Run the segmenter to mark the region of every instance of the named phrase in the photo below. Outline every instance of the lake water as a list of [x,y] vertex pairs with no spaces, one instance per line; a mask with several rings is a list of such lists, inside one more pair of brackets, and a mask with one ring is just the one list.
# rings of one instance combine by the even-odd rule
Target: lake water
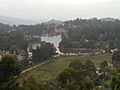
[[51,36],[53,37],[49,36],[41,36],[41,41],[45,41],[48,42],[53,43],[57,50],[57,53],[60,53],[60,51],[58,47],[59,47],[59,44],[62,39],[61,40],[61,35],[56,35],[58,36]]

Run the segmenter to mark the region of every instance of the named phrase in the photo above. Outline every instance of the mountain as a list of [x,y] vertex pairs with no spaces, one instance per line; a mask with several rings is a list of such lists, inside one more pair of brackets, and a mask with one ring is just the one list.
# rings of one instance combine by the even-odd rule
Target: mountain
[[102,18],[99,20],[108,22],[110,21],[113,21],[113,23],[116,19],[115,18],[107,17],[106,18]]
[[30,20],[18,18],[11,17],[5,16],[0,16],[0,22],[5,24],[14,25],[24,24],[26,25],[37,24],[41,22],[38,21]]

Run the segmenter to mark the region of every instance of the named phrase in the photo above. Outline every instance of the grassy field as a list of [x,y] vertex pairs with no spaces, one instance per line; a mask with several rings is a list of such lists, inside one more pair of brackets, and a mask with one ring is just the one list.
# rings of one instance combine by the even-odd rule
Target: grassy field
[[108,60],[106,61],[111,62],[111,55],[109,54],[102,54],[100,55],[78,55],[74,56],[76,55],[72,56],[62,56],[55,58],[51,60],[50,61],[50,62],[43,65],[37,67],[21,75],[20,76],[20,80],[23,80],[30,76],[34,77],[37,81],[43,82],[50,81],[54,80],[58,75],[60,73],[65,69],[67,69],[70,63],[75,60],[79,60],[84,63],[85,61],[89,59],[90,60],[91,60],[95,63],[96,67],[99,67],[99,63],[100,63],[105,60]]

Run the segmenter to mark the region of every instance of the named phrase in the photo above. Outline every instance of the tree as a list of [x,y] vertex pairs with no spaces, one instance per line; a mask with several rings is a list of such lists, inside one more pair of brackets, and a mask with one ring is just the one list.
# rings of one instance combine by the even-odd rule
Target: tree
[[85,63],[84,67],[85,67],[86,74],[92,79],[96,76],[96,68],[94,64],[91,60],[87,60]]
[[76,69],[74,70],[79,70],[84,69],[84,65],[78,60],[74,60],[76,61],[71,62],[69,66],[69,68]]
[[27,78],[27,80],[24,80],[22,86],[23,90],[41,90],[38,83],[36,82],[34,78],[30,76],[30,77]]
[[19,53],[18,47],[14,45],[12,47],[11,45],[9,52],[10,50],[11,55],[12,54],[18,55]]
[[62,87],[66,90],[93,90],[94,85],[93,84],[92,80],[87,76],[84,70],[76,71],[72,69],[67,69],[65,70],[59,75],[58,80],[61,84],[61,88]]
[[38,48],[35,50],[33,50],[33,60],[37,61],[46,60],[53,57],[53,55],[56,55],[56,50],[53,44],[44,42],[42,42],[40,47],[36,47]]
[[115,51],[112,56],[112,63],[114,67],[120,65],[120,50],[116,51]]
[[104,61],[100,63],[100,68],[103,69],[107,67],[108,67],[108,62],[106,61]]
[[96,68],[94,64],[91,60],[87,60],[85,63],[85,69],[90,72],[95,73],[96,72]]
[[27,79],[23,80],[22,85],[22,90],[56,90],[54,89],[50,89],[49,85],[47,84],[42,84],[41,82],[35,81],[37,80],[33,77],[31,76],[30,75]]
[[19,65],[17,63],[12,57],[12,56],[9,55],[5,55],[0,62],[0,90],[19,90],[20,89],[19,84],[17,81],[17,76],[19,75],[20,71]]
[[[12,46],[13,48],[13,45],[17,47],[17,49],[22,49],[26,50],[27,48],[27,44],[28,44],[26,39],[25,41],[25,36],[22,31],[17,31],[19,30],[15,31],[12,31],[8,33],[4,32],[6,33],[1,33],[0,31],[0,40],[2,43],[0,45],[0,49],[3,50],[9,51],[11,48]],[[9,42],[10,42],[10,43],[9,44]]]
[[120,72],[118,73],[116,73],[116,74],[112,76],[110,86],[111,90],[120,90]]

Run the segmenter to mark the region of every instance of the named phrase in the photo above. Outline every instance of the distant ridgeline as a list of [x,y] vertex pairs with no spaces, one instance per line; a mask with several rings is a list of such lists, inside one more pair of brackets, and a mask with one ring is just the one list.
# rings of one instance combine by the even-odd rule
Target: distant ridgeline
[[75,53],[82,52],[90,52],[103,51],[110,51],[111,49],[120,48],[120,20],[111,18],[107,18],[99,19],[95,18],[89,19],[82,19],[76,18],[78,19],[67,21],[66,21],[64,25],[64,29],[66,30],[66,34],[62,36],[62,40],[59,47],[61,51],[62,52],[66,53],[77,52]]

